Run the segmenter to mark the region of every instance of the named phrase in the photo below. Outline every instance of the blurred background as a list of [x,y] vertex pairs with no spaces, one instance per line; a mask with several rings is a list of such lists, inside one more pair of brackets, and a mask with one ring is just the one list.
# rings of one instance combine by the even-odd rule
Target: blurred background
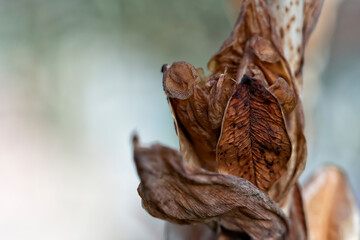
[[[185,60],[198,67],[206,68],[207,61],[219,48],[231,31],[234,21],[234,8],[231,0],[152,0],[0,0],[0,239],[11,240],[25,239],[30,240],[77,240],[162,239],[164,223],[149,216],[141,207],[141,202],[136,190],[139,182],[132,159],[131,134],[136,131],[144,143],[160,142],[177,149],[178,145],[170,112],[162,87],[162,75],[160,71],[162,64]],[[327,163],[334,163],[342,167],[347,173],[359,203],[360,196],[360,34],[360,0],[327,0],[316,32],[311,39],[305,62],[303,98],[306,116],[306,132],[309,150],[307,166],[301,178],[303,184],[318,168]]]

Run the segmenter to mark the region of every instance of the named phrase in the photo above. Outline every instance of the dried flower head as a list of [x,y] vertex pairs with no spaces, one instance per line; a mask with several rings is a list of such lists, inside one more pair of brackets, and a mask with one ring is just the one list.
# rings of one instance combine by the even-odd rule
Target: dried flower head
[[[300,189],[296,182],[304,168],[306,159],[306,142],[303,133],[303,112],[299,95],[303,49],[311,30],[314,26],[319,10],[313,11],[312,5],[321,6],[321,0],[298,1],[290,6],[274,2],[262,0],[242,0],[239,16],[232,33],[220,49],[209,61],[208,67],[212,74],[206,78],[202,69],[196,68],[187,62],[175,62],[170,66],[164,65],[162,69],[164,90],[169,102],[180,144],[180,152],[158,145],[147,148],[141,147],[136,137],[134,141],[134,155],[137,168],[141,181],[138,191],[143,200],[143,206],[153,216],[178,224],[204,223],[213,230],[214,239],[306,239],[307,231]],[[283,24],[277,15],[282,11],[285,19],[289,18],[289,28],[285,32]],[[299,8],[304,15],[292,21],[286,13],[294,14]],[[294,34],[292,24],[301,31],[300,37]],[[293,51],[294,45],[283,39],[292,39],[299,51]]]

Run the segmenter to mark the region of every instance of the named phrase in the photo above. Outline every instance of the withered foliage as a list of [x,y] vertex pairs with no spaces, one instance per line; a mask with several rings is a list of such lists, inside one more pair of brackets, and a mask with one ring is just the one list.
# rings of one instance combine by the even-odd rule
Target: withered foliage
[[249,180],[265,193],[272,185],[286,170],[286,166],[291,154],[291,143],[287,133],[281,107],[276,98],[256,79],[252,79],[245,75],[231,99],[226,110],[222,127],[222,132],[217,147],[217,156],[219,171],[225,174],[231,174]]
[[[281,117],[280,121],[284,121],[286,126],[282,126],[282,139],[290,139],[290,148],[294,150],[289,158],[287,151],[283,152],[278,159],[281,167],[272,173],[266,173],[267,169],[258,175],[258,179],[263,179],[261,189],[265,191],[278,202],[284,200],[304,168],[306,159],[306,143],[303,133],[302,108],[289,66],[283,55],[279,37],[275,29],[272,25],[272,19],[266,2],[261,0],[249,1],[243,1],[238,20],[232,33],[215,56],[210,61],[208,65],[213,74],[206,78],[202,71],[185,62],[177,62],[172,65],[163,67],[164,77],[163,84],[174,116],[180,141],[180,150],[187,162],[191,162],[203,168],[213,171],[218,171],[218,166],[225,166],[216,154],[217,147],[221,134],[228,134],[222,123],[232,124],[230,119],[224,116],[226,107],[238,88],[244,75],[256,80],[268,91],[272,94],[281,108]],[[255,133],[266,139],[271,139],[271,129],[269,125],[264,127],[262,133]],[[248,171],[242,176],[259,186],[255,181],[255,171]],[[233,165],[231,172],[235,173],[246,163],[246,159],[239,159],[237,166]],[[246,139],[236,141],[253,142],[249,133]],[[241,116],[245,115],[248,111],[241,109],[237,114]],[[241,129],[246,132],[250,132],[249,124]],[[257,165],[254,157],[252,165]],[[276,153],[276,148],[270,151]],[[249,151],[255,152],[256,148]],[[264,158],[265,152],[260,157]],[[245,169],[240,170],[244,173]]]
[[[141,147],[135,137],[134,142],[134,155],[137,168],[141,181],[138,191],[143,201],[144,208],[153,216],[178,224],[197,224],[183,232],[189,240],[196,236],[200,239],[205,236],[211,239],[307,239],[307,229],[300,189],[297,183],[298,178],[305,167],[306,157],[306,142],[303,132],[304,125],[303,112],[299,94],[301,87],[301,66],[305,44],[314,26],[321,7],[321,0],[306,0],[301,7],[298,0],[292,7],[294,11],[286,11],[290,6],[284,4],[269,8],[270,1],[260,0],[243,0],[238,19],[230,36],[219,50],[209,61],[208,67],[212,74],[206,78],[202,69],[196,68],[187,62],[176,62],[169,66],[163,65],[163,87],[169,102],[180,144],[180,152],[158,145],[149,148]],[[303,13],[301,20],[292,20],[301,33],[299,43],[298,60],[289,62],[286,56],[295,52],[284,38],[291,36],[290,31],[286,32],[273,14],[277,12],[293,12],[299,8]]]
[[280,239],[286,234],[288,226],[287,219],[277,204],[247,180],[229,175],[225,175],[212,172],[187,164],[183,163],[182,156],[176,151],[160,145],[155,145],[150,148],[141,148],[135,138],[134,143],[135,153],[134,157],[137,169],[140,174],[141,183],[138,189],[139,194],[143,199],[143,207],[153,216],[180,224],[205,223],[214,228],[223,227],[232,231],[245,232],[254,239]]

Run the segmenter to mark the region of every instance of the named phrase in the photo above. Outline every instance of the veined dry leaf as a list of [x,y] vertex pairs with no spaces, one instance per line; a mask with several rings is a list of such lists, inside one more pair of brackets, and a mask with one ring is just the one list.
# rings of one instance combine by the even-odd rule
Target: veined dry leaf
[[217,159],[220,173],[231,174],[249,180],[261,190],[266,192],[272,185],[286,170],[286,166],[291,154],[291,143],[287,133],[281,108],[276,98],[256,79],[252,79],[245,75],[231,99],[226,110],[222,126],[221,135],[217,147]]
[[333,166],[326,167],[319,172],[305,185],[303,193],[309,228],[309,240],[356,240],[360,239],[360,219],[359,210],[355,199],[351,189],[348,184],[345,174],[339,169]]
[[[238,21],[230,37],[224,44],[218,54],[214,56],[210,62],[209,67],[220,66],[224,60],[226,65],[231,62],[235,65],[238,63],[232,59],[239,59],[240,65],[247,65],[248,69],[245,72],[251,76],[260,79],[267,79],[263,82],[269,83],[268,90],[272,92],[282,106],[285,115],[287,128],[292,144],[292,154],[287,166],[287,170],[279,180],[274,184],[269,193],[272,198],[279,202],[284,202],[288,194],[297,180],[304,168],[306,163],[306,142],[303,132],[303,112],[298,93],[301,86],[301,68],[303,60],[303,53],[305,45],[311,31],[305,30],[314,28],[317,16],[320,12],[322,0],[308,0],[304,1],[282,0],[266,0],[271,11],[263,10],[264,16],[271,16],[272,21],[264,20],[268,17],[257,18],[244,18],[252,14],[245,14],[247,6],[253,13],[253,9],[260,9],[264,2],[254,1],[252,3],[244,1],[242,9],[240,12]],[[244,49],[241,55],[236,49],[245,44],[243,30],[247,25],[256,26],[266,26],[265,21],[270,21],[271,31],[259,31],[253,34],[262,38],[262,47],[276,52],[282,57],[284,52],[286,59],[290,61],[290,68],[282,67],[269,62],[265,62],[261,55],[257,54],[256,45],[248,43],[248,51],[254,55],[247,56]],[[297,82],[290,75],[297,73]],[[284,58],[284,66],[289,66]],[[272,45],[265,42],[263,39],[270,41]],[[288,85],[284,84],[281,78],[283,78]],[[297,16],[303,12],[303,16]],[[288,77],[281,77],[281,74],[282,74]],[[251,39],[249,41],[259,42]],[[249,26],[248,29],[254,29]],[[292,71],[288,71],[291,67]]]
[[245,232],[254,239],[282,239],[287,232],[288,226],[287,219],[277,204],[270,199],[260,190],[247,180],[229,175],[224,175],[204,170],[184,163],[180,154],[176,151],[160,145],[155,145],[150,148],[140,147],[135,137],[134,142],[134,156],[137,169],[141,182],[138,191],[143,200],[143,206],[152,216],[176,223],[181,224],[206,223],[212,226],[218,224],[229,231]]

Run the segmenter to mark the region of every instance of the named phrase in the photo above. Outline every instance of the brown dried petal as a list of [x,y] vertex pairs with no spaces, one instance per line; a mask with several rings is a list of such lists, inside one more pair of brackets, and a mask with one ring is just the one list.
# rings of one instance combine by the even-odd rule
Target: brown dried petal
[[230,98],[233,94],[236,88],[236,82],[232,79],[230,77],[227,73],[223,73],[225,74],[220,74],[219,78],[216,82],[212,87],[210,91],[210,99],[208,112],[208,116],[210,124],[212,129],[220,129],[224,114],[225,109]]
[[277,99],[281,105],[283,111],[285,115],[291,113],[295,107],[297,102],[295,94],[284,79],[282,78],[278,78],[273,85],[271,85],[268,89]]
[[232,97],[228,105],[224,118],[221,135],[217,147],[217,159],[220,173],[231,174],[246,179],[254,184],[260,189],[266,192],[278,178],[279,179],[286,169],[286,166],[291,154],[291,143],[288,135],[286,129],[281,108],[276,98],[257,80],[244,76],[235,93]]
[[176,62],[164,70],[163,84],[164,90],[168,97],[170,106],[172,111],[180,143],[180,149],[183,154],[185,161],[190,162],[212,171],[216,170],[215,148],[220,129],[212,129],[208,119],[209,91],[209,87],[205,86],[205,81],[193,66],[185,62]]
[[287,219],[275,202],[270,199],[256,187],[248,181],[244,179],[229,175],[224,175],[197,168],[192,165],[184,164],[181,155],[174,150],[160,145],[155,145],[150,148],[146,148],[139,146],[137,139],[134,139],[134,156],[137,170],[141,180],[138,191],[143,200],[143,206],[152,216],[166,220],[174,223],[183,224],[201,223],[214,224],[220,220],[223,227],[229,227],[233,230],[247,233],[254,239],[281,239],[286,235],[288,223]]
[[169,68],[166,67],[163,71],[164,72],[163,83],[164,90],[168,97],[176,98],[181,99],[188,99],[193,93],[194,89],[194,85],[196,81],[200,81],[199,76],[195,68],[191,65],[185,62],[176,62]]
[[224,43],[216,55],[211,58],[208,64],[208,67],[211,72],[224,72],[227,70],[232,77],[236,79],[237,72],[244,53],[245,46],[248,39],[249,39],[255,34],[263,37],[267,39],[271,39],[270,16],[265,4],[263,0],[244,0],[241,8],[237,22],[229,38]]
[[[262,0],[244,0],[240,12],[238,20],[230,37],[225,42],[219,51],[209,62],[208,66],[211,71],[215,72],[228,71],[231,77],[235,79],[238,83],[245,74],[254,77],[260,73],[256,72],[254,76],[253,69],[260,69],[265,78],[260,78],[270,86],[275,83],[278,78],[283,78],[289,86],[288,90],[293,88],[291,72],[289,66],[282,53],[281,44],[280,39],[272,25],[271,16],[266,2]],[[288,111],[294,108],[287,106]]]
[[292,79],[290,71],[287,63],[285,59],[282,55],[280,51],[275,48],[274,42],[275,37],[273,37],[272,41],[264,38],[257,35],[253,35],[249,41],[247,47],[248,48],[247,52],[253,53],[256,57],[252,57],[251,60],[253,63],[259,66],[265,75],[267,83],[270,85],[274,84],[278,78],[284,78],[291,90],[292,83]]
[[360,239],[360,219],[359,210],[355,198],[344,173],[339,169],[333,166],[330,166],[317,173],[304,187],[304,199],[309,226],[309,240],[336,240],[340,239],[345,240],[356,239]]
[[203,73],[186,62],[174,62],[171,66],[164,69],[164,75],[163,82],[164,90],[168,97],[170,106],[171,107],[180,143],[180,150],[182,153],[185,161],[194,163],[206,169],[213,171],[217,171],[216,156],[216,146],[220,132],[221,123],[226,105],[234,90],[235,82],[229,78],[227,74],[218,74],[207,80],[202,77]]
[[286,122],[288,133],[290,137],[292,145],[292,153],[287,165],[287,170],[277,182],[272,187],[269,192],[269,196],[281,205],[283,205],[289,193],[300,176],[304,169],[306,164],[307,150],[306,141],[305,137],[303,133],[303,117],[302,106],[299,100],[298,103],[294,110],[291,114],[286,116]]
[[177,121],[174,111],[170,102],[170,106],[173,118],[174,119],[175,129],[179,139],[180,151],[182,154],[184,161],[188,164],[190,164],[207,169],[214,169],[215,167],[205,161],[201,161],[201,159],[199,159],[198,155],[195,150],[193,145],[191,143],[188,138],[185,134],[183,128],[183,126],[178,124]]
[[253,35],[257,37],[252,37],[250,41],[250,46],[253,50],[255,55],[259,58],[260,61],[271,63],[275,63],[279,61],[280,61],[280,56],[270,40],[255,35]]

